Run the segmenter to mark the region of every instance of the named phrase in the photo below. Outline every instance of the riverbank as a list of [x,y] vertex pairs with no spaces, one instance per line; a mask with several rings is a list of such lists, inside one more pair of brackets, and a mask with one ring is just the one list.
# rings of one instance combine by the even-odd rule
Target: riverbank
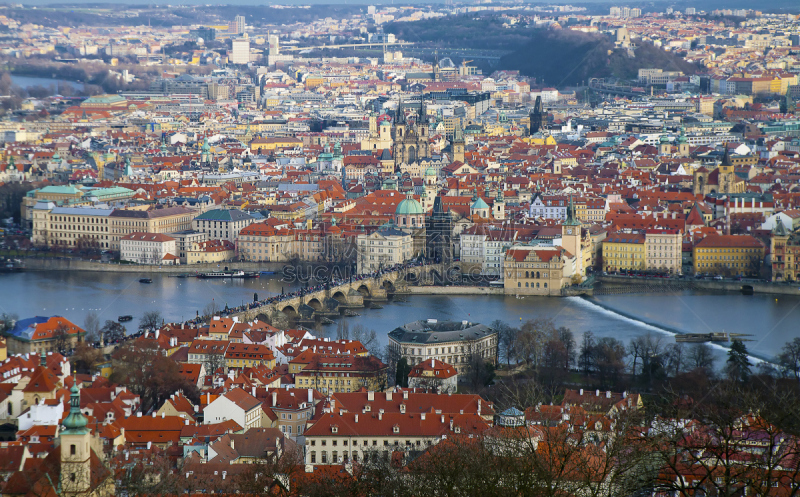
[[220,263],[168,266],[159,266],[130,264],[108,263],[75,259],[27,258],[24,261],[26,270],[31,271],[90,271],[97,272],[130,273],[182,274],[200,272],[217,271],[226,267],[230,270],[255,271],[271,271],[280,274],[286,264],[281,262],[265,262],[261,263],[247,262],[226,262]]
[[634,277],[609,275],[597,276],[597,281],[602,284],[617,287],[623,287],[628,286],[630,291],[620,293],[635,293],[642,292],[649,293],[655,287],[670,287],[699,290],[711,292],[728,292],[745,293],[749,292],[773,295],[783,295],[800,296],[800,284],[775,283],[744,280],[740,281],[730,280],[722,280],[659,278]]
[[503,295],[505,289],[501,288],[467,286],[446,286],[442,287],[432,286],[408,286],[408,293],[414,295]]

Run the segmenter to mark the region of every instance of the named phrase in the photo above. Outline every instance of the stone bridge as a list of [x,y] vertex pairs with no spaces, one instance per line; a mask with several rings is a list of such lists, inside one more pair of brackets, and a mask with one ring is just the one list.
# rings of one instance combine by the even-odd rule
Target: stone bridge
[[317,317],[331,317],[340,315],[348,309],[362,308],[373,303],[386,302],[390,296],[397,294],[408,294],[408,285],[431,284],[442,281],[444,268],[442,264],[422,265],[384,273],[378,276],[356,279],[334,286],[276,302],[248,311],[232,314],[241,318],[244,313],[255,311],[259,313],[269,314],[276,310],[281,312],[291,319],[298,319],[304,321],[312,320]]

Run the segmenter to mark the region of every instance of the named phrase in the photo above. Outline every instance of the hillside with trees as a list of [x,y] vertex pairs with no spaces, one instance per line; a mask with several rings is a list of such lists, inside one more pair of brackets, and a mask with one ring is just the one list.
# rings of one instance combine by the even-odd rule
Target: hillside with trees
[[632,58],[628,55],[627,50],[616,49],[612,40],[602,34],[591,34],[567,30],[534,30],[528,42],[517,50],[501,59],[501,68],[518,70],[524,75],[536,77],[538,81],[554,86],[573,85],[580,84],[591,78],[610,78],[632,79],[636,77],[640,68],[659,68],[693,74],[697,71],[697,67],[673,53],[667,52],[648,43],[639,43]]

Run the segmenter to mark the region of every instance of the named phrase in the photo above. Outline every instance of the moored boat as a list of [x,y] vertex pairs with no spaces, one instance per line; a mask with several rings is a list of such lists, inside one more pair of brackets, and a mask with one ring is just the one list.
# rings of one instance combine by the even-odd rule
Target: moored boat
[[130,315],[122,315],[118,317],[118,322],[122,323],[123,322],[128,322],[132,320],[134,316]]
[[139,281],[141,283],[148,283],[146,284],[152,283],[152,279],[150,278],[140,278]]

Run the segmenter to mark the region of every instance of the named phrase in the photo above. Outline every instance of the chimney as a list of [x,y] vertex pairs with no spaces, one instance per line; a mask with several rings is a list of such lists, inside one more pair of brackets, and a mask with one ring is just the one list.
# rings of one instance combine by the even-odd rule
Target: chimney
[[230,443],[231,449],[234,450],[235,450],[235,440],[232,438],[231,437]]
[[391,391],[387,391],[385,394],[386,398],[386,401],[392,401],[393,394]]
[[449,423],[450,427],[451,432],[453,430],[453,426],[454,422],[452,418],[451,418]]
[[408,390],[404,390],[403,393],[403,399],[406,400],[407,400],[409,395]]
[[581,395],[579,396],[583,396],[584,392],[584,389],[580,389],[579,394]]
[[441,415],[441,423],[444,424],[445,420],[445,416],[443,415]]
[[150,450],[152,446],[152,442],[150,441],[148,441],[147,444],[147,449]]
[[374,401],[374,391],[368,391],[368,401]]
[[313,404],[313,389],[309,388],[307,389],[308,401],[308,402]]
[[606,398],[609,398],[610,400],[611,396],[611,391],[607,391],[606,394]]
[[358,419],[359,417],[357,413],[356,413],[354,417],[355,424],[356,423],[358,423]]
[[381,420],[382,420],[383,413],[383,409],[381,409],[378,414],[378,419]]
[[272,393],[272,405],[273,407],[277,405],[277,393],[278,392],[274,391]]
[[155,339],[158,339],[160,334],[160,330],[156,329],[155,332]]
[[477,414],[480,416],[481,415],[482,405],[482,400],[480,397],[478,400],[477,410]]
[[425,414],[424,412],[420,414],[420,418],[421,420],[425,420],[426,418],[426,412]]
[[165,412],[162,412],[161,415],[162,419],[165,419]]
[[599,389],[597,389],[596,392],[596,396],[599,397],[600,393]]

